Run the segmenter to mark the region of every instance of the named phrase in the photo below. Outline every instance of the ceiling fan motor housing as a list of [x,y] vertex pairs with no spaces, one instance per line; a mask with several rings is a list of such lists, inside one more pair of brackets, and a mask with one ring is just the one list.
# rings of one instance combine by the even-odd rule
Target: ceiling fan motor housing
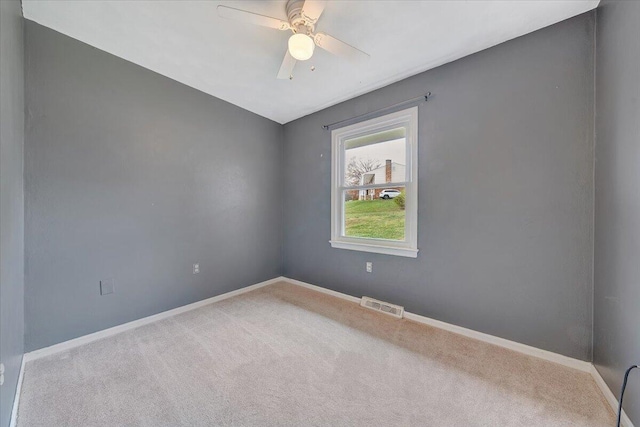
[[316,20],[310,18],[303,15],[302,11],[305,1],[306,0],[289,0],[286,5],[286,11],[291,28],[294,33],[299,33],[309,35],[313,33]]

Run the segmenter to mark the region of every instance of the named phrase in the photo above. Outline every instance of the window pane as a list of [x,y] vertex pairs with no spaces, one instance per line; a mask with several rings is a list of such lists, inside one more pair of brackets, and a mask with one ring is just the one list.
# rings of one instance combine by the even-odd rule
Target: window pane
[[384,239],[401,241],[405,241],[405,230],[404,187],[391,187],[383,189],[355,190],[344,190],[344,236],[349,237]]
[[346,140],[344,144],[345,149],[344,164],[344,185],[349,186],[406,182],[406,149],[405,128],[401,127]]

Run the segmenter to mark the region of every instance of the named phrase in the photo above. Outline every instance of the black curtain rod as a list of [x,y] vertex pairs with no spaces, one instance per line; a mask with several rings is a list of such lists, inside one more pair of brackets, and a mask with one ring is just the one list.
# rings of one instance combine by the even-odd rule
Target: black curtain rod
[[426,94],[421,96],[400,102],[393,105],[389,106],[358,116],[332,123],[327,125],[323,125],[322,127],[324,130],[328,130],[333,127],[350,121],[359,119],[382,112],[388,110],[396,108],[402,106],[420,101],[423,102],[428,100],[432,96],[431,92],[427,92]]

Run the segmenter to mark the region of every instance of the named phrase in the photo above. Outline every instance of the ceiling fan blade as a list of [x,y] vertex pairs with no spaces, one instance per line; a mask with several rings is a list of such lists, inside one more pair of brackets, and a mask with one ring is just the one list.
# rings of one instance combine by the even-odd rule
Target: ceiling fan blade
[[276,29],[284,31],[290,29],[289,23],[283,20],[246,11],[230,7],[220,5],[217,7],[218,15],[223,18],[235,20]]
[[301,14],[304,19],[309,21],[313,23],[317,22],[323,11],[326,5],[326,0],[306,0],[303,5],[302,9]]
[[297,61],[291,55],[287,49],[285,56],[278,73],[277,78],[280,79],[290,79]]
[[318,33],[314,36],[314,40],[317,46],[333,54],[350,60],[354,62],[366,61],[371,57],[364,52],[336,38],[324,33]]

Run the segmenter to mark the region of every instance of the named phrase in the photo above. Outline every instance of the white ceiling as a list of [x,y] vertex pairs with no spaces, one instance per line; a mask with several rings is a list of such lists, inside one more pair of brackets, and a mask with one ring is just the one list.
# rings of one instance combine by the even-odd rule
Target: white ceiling
[[372,58],[364,64],[354,65],[319,49],[309,61],[297,63],[293,80],[277,80],[276,76],[285,53],[289,33],[223,19],[217,16],[216,5],[222,4],[284,19],[286,0],[203,1],[129,1],[23,0],[24,17],[86,43],[280,123],[285,123],[356,96],[590,10],[598,5],[599,0],[383,1],[334,0],[329,2],[315,29],[326,32],[370,54]]

